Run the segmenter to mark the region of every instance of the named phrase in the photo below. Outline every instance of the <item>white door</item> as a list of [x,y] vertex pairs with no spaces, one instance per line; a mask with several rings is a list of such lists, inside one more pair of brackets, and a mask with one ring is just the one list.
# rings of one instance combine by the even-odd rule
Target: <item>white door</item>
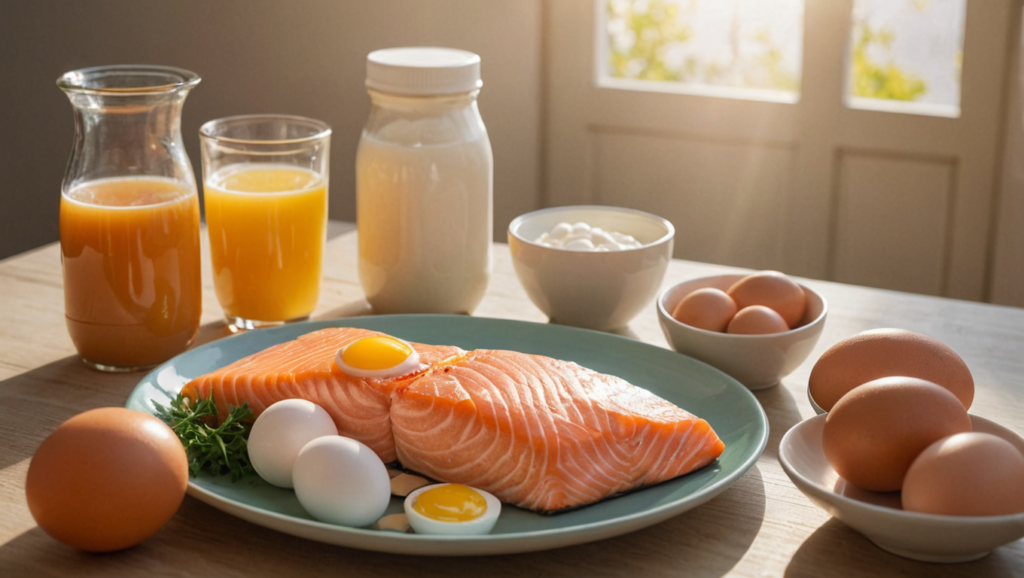
[[[546,205],[597,203],[628,206],[660,214],[677,225],[676,257],[782,271],[796,275],[976,300],[985,299],[1002,117],[1002,102],[1014,0],[932,0],[883,0],[923,12],[928,30],[944,27],[946,37],[962,34],[962,62],[958,84],[935,80],[931,93],[944,102],[904,102],[854,97],[854,83],[889,74],[885,90],[902,90],[906,96],[925,91],[914,76],[892,67],[893,33],[881,25],[867,26],[890,6],[872,9],[869,0],[816,0],[702,0],[732,6],[733,13],[722,28],[727,36],[725,51],[739,54],[742,34],[763,43],[753,57],[767,72],[746,66],[736,58],[719,60],[701,70],[705,78],[749,77],[771,89],[755,90],[606,78],[616,29],[609,32],[609,18],[628,8],[631,17],[664,18],[666,9],[690,28],[666,30],[684,40],[717,25],[699,12],[701,0],[560,0],[548,2]],[[759,1],[796,15],[796,25],[782,23],[775,41],[743,17],[763,9]],[[785,51],[778,48],[796,42],[795,75],[784,70]],[[940,53],[961,48],[913,44],[906,50]],[[674,56],[677,69],[694,69],[684,52]],[[672,58],[672,46],[661,44],[659,66]],[[650,35],[628,33],[626,43],[652,40]],[[862,67],[857,75],[849,72],[850,58]]]

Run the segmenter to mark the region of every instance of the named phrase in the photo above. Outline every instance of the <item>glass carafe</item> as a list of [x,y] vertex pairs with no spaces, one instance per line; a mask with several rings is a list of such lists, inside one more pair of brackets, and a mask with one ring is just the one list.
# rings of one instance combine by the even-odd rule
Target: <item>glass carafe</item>
[[56,83],[68,96],[75,111],[75,139],[62,187],[60,229],[67,329],[85,364],[105,371],[129,371],[153,366],[185,350],[196,336],[201,314],[199,204],[193,169],[184,149],[180,128],[181,110],[187,94],[201,79],[192,72],[171,67],[124,65],[82,69],[63,74]]

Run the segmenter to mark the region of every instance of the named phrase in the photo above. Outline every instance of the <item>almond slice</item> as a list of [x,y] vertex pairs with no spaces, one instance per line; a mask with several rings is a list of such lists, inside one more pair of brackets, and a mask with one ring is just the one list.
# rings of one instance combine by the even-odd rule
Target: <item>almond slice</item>
[[410,531],[411,527],[408,521],[406,514],[401,513],[384,516],[380,519],[372,526],[374,529],[381,530],[401,532],[405,533]]
[[390,480],[391,489],[391,493],[396,496],[405,497],[413,491],[419,488],[430,484],[430,481],[422,477],[405,473],[401,473]]

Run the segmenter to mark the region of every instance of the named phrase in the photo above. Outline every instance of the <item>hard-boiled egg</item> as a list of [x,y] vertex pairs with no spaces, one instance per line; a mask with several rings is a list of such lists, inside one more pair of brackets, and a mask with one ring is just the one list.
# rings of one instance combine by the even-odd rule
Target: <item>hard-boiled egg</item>
[[501,503],[497,498],[488,492],[460,484],[450,484],[446,483],[423,487],[409,494],[404,503],[404,508],[410,524],[418,534],[477,535],[489,533],[493,528],[501,511]]
[[275,403],[262,412],[253,425],[248,440],[248,452],[251,463],[258,474],[269,483],[280,487],[289,488],[293,487],[293,467],[297,456],[302,448],[312,440],[324,436],[338,436],[338,431],[330,415],[321,407],[307,400],[297,399],[287,399]]
[[390,478],[383,462],[370,448],[358,441],[342,436],[324,436],[309,442],[299,453],[294,465],[293,478],[296,496],[303,507],[314,517],[321,521],[348,526],[365,526],[376,522],[384,513],[390,501]]
[[412,373],[421,368],[419,355],[409,343],[400,339],[384,335],[360,338],[337,352],[336,365],[343,372],[354,377],[373,378],[398,377]]

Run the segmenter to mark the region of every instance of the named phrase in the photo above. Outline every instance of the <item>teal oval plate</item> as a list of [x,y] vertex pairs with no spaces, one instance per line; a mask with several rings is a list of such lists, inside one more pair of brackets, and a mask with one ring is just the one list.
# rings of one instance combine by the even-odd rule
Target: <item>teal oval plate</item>
[[[156,368],[139,383],[126,402],[128,408],[154,413],[153,401],[166,405],[189,380],[268,347],[324,327],[349,326],[381,331],[407,340],[431,344],[456,345],[465,349],[507,349],[574,361],[593,370],[617,376],[646,389],[707,420],[726,445],[724,453],[712,464],[688,475],[572,511],[545,516],[506,505],[492,533],[480,536],[423,535],[335,525],[316,521],[303,510],[293,491],[272,486],[255,476],[233,483],[229,477],[200,476],[189,479],[189,495],[244,520],[295,536],[338,545],[381,552],[424,555],[482,555],[516,553],[549,549],[608,538],[644,528],[703,504],[739,479],[758,459],[769,437],[766,417],[759,403],[742,384],[711,366],[669,350],[611,334],[554,325],[461,316],[427,315],[392,315],[300,323],[241,334],[195,348]],[[393,497],[386,514],[403,512],[401,500]]]

